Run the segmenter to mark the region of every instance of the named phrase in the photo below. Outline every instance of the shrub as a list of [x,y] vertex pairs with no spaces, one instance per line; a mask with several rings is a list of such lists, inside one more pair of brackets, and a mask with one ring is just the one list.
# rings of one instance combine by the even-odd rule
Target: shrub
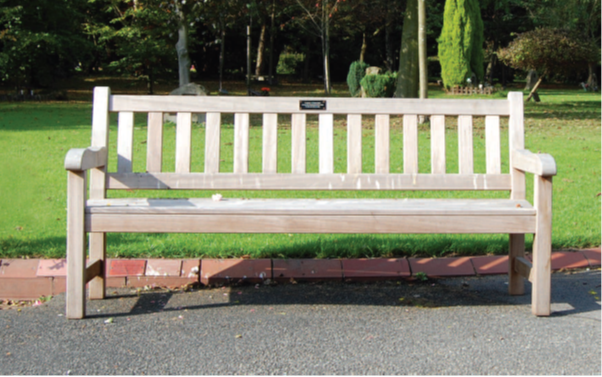
[[359,97],[361,90],[361,81],[365,75],[365,71],[369,66],[367,63],[359,61],[355,61],[350,64],[349,72],[347,78],[347,82],[351,96],[354,97]]
[[484,75],[483,58],[483,24],[480,13],[480,6],[478,0],[447,0],[445,4],[443,26],[438,43],[438,54],[441,66],[441,75],[444,83],[447,88],[466,85],[466,80],[473,72],[479,81],[483,80]]
[[392,97],[395,92],[396,82],[397,78],[395,73],[391,74],[387,73],[388,74],[366,75],[361,81],[361,86],[364,90],[366,97],[372,98],[387,97]]

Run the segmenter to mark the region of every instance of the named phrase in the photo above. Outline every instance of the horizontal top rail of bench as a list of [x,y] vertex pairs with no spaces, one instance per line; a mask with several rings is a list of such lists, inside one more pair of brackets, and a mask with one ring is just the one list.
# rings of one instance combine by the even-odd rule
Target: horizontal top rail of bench
[[[151,96],[111,95],[109,102],[109,111],[116,112],[166,112],[175,113],[180,112],[203,113],[271,113],[294,114],[298,113],[311,114],[359,114],[368,115],[387,114],[391,115],[400,114],[435,115],[461,115],[484,116],[489,115],[510,116],[510,102],[506,100],[478,100],[432,99],[427,100],[415,99],[400,99],[332,98],[278,97],[227,97],[205,96]],[[301,109],[301,101],[313,102],[319,101],[325,102],[325,109]]]

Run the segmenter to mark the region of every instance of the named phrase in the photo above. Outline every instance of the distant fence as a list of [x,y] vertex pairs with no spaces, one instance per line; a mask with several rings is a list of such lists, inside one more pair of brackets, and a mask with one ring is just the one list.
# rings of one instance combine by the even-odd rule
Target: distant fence
[[494,88],[492,87],[485,87],[481,88],[475,87],[452,87],[451,89],[447,90],[447,94],[456,95],[473,95],[475,94],[490,95],[494,92]]

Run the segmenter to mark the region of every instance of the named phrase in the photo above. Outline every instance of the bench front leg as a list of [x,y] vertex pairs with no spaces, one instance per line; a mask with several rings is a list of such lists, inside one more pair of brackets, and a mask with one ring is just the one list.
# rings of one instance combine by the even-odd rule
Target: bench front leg
[[552,238],[552,176],[544,177],[536,175],[534,189],[534,205],[537,211],[536,220],[536,231],[534,235],[533,248],[533,265],[531,273],[532,283],[532,314],[539,316],[549,316],[551,312],[551,260]]
[[85,314],[86,252],[86,241],[84,224],[85,218],[86,184],[86,171],[68,171],[67,208],[67,280],[66,303],[66,316],[70,319],[79,319],[84,318]]

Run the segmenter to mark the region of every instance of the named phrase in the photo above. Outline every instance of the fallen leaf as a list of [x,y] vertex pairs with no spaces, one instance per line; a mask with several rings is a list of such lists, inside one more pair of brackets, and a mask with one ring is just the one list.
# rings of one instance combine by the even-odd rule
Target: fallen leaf
[[104,321],[105,324],[112,324],[114,320],[112,317]]
[[234,337],[237,338],[242,338],[242,335],[240,334],[238,334]]

